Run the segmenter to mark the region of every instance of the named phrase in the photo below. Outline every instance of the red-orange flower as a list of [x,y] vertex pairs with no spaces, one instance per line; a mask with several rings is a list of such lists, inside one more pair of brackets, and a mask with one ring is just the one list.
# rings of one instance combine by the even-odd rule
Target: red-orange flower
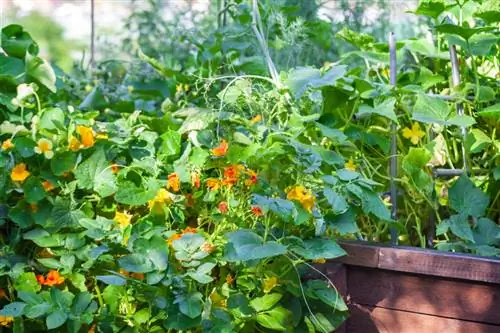
[[120,165],[116,164],[117,163],[112,163],[111,165],[111,169],[112,173],[116,174],[116,172],[117,174],[120,168]]
[[36,278],[39,284],[43,285],[45,283],[45,279],[43,275],[36,275]]
[[199,174],[195,172],[192,172],[191,175],[191,181],[192,185],[194,188],[199,189],[201,185],[200,180]]
[[53,184],[49,181],[43,181],[42,184],[43,188],[44,186],[45,191],[50,191],[54,189],[54,188]]
[[250,169],[247,170],[247,176],[248,174],[249,178],[245,180],[245,185],[248,186],[256,185],[258,181],[257,177],[257,173],[254,171]]
[[219,211],[224,214],[228,212],[228,206],[227,202],[220,202],[218,206]]
[[234,279],[231,275],[227,275],[226,280],[227,284],[231,285],[232,283],[233,285]]
[[212,154],[217,157],[222,157],[226,155],[228,150],[229,146],[226,140],[221,140],[219,146],[212,149]]
[[261,208],[258,206],[252,206],[251,210],[253,214],[253,215],[258,217],[263,216],[263,212]]
[[173,245],[173,241],[180,239],[182,236],[182,234],[176,234],[178,233],[174,234],[168,238],[167,242],[169,246],[172,246]]
[[172,189],[173,192],[178,192],[180,189],[180,181],[179,177],[177,173],[172,173],[168,175],[168,178],[167,189]]
[[193,228],[188,226],[188,227],[185,228],[182,233],[184,234],[188,234],[189,233],[194,234],[198,232],[196,228]]
[[37,275],[36,278],[39,283],[43,285],[52,286],[58,285],[63,283],[65,279],[61,276],[60,276],[59,272],[55,270],[50,270],[45,279],[43,275]]

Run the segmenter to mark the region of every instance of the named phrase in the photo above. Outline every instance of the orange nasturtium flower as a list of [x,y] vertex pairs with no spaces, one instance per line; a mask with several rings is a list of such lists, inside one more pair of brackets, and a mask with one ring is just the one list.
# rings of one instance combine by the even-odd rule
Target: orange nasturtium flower
[[206,180],[206,185],[211,191],[215,191],[219,189],[221,184],[220,184],[219,180],[218,180],[214,178],[210,178]]
[[263,212],[261,208],[258,206],[252,206],[251,210],[254,216],[258,217],[263,216]]
[[351,171],[356,171],[357,166],[356,165],[352,159],[349,159],[348,162],[347,161],[344,165],[344,168]]
[[226,140],[221,140],[219,146],[212,149],[212,154],[217,157],[221,157],[225,156],[228,150],[229,146]]
[[52,183],[49,181],[47,180],[42,182],[42,185],[45,190],[46,191],[48,192],[54,189],[54,187]]
[[8,299],[7,294],[6,294],[4,289],[0,288],[0,299],[4,298],[7,299]]
[[287,199],[290,200],[294,200],[299,202],[304,208],[310,212],[311,212],[313,207],[314,207],[315,198],[311,191],[306,189],[306,188],[301,185],[294,185],[287,193]]
[[15,166],[11,171],[11,179],[16,182],[23,182],[29,177],[30,173],[27,169],[25,164],[24,163],[20,163]]
[[232,285],[234,281],[234,279],[231,275],[227,275],[226,280],[226,281],[228,285]]
[[39,140],[38,139],[37,145],[34,149],[35,153],[39,154],[43,154],[47,159],[51,159],[54,155],[53,149],[53,145],[51,141],[47,139],[43,138]]
[[10,325],[14,320],[15,319],[11,316],[6,316],[0,315],[0,326],[4,326],[5,327],[10,326]]
[[420,129],[420,126],[418,122],[414,122],[411,129],[407,127],[402,130],[403,137],[407,138],[408,139],[413,143],[411,144],[417,145],[421,139],[425,136],[425,132]]
[[36,278],[39,283],[40,284],[50,286],[58,285],[63,283],[65,279],[61,276],[60,276],[59,272],[55,270],[52,270],[48,273],[46,278],[42,275],[37,275]]
[[94,134],[92,129],[93,128],[85,126],[79,125],[76,127],[76,131],[80,136],[81,142],[83,146],[87,148],[90,147],[94,146],[95,142],[94,138]]
[[116,211],[115,214],[114,221],[116,222],[123,228],[127,227],[131,222],[132,217],[133,216],[124,211],[125,212],[122,212]]
[[252,124],[255,124],[259,122],[263,119],[262,116],[263,115],[258,114],[260,115],[257,115],[250,120],[251,125]]
[[194,188],[199,189],[201,185],[200,180],[199,174],[195,172],[192,172],[191,175],[191,181],[192,185]]
[[180,181],[179,177],[177,173],[172,173],[168,175],[168,178],[167,189],[171,189],[174,192],[178,192],[180,189]]
[[13,144],[11,139],[8,139],[6,140],[2,143],[1,148],[4,151],[6,151],[11,149],[15,147],[15,145]]

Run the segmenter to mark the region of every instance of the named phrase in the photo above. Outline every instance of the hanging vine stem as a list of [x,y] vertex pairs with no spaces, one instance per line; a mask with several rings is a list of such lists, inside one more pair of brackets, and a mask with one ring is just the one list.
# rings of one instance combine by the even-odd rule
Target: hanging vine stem
[[95,66],[95,0],[91,0],[91,6],[90,19],[91,27],[90,46],[90,67],[93,69]]
[[281,84],[277,70],[271,57],[267,43],[263,36],[264,36],[264,30],[262,24],[258,6],[258,0],[252,0],[252,27],[264,56],[268,69],[272,79],[277,87],[281,89]]

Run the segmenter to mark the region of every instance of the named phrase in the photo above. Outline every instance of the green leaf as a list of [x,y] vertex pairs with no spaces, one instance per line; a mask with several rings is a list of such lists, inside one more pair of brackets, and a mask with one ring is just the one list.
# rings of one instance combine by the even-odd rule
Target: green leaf
[[69,150],[65,152],[57,152],[51,160],[50,165],[52,171],[56,176],[60,176],[67,172],[73,170],[77,160],[77,155]]
[[285,307],[279,306],[265,312],[258,313],[256,317],[256,321],[262,326],[269,329],[279,331],[286,331],[288,325],[290,321],[291,313]]
[[478,245],[485,245],[500,246],[500,226],[491,220],[487,218],[479,218],[475,227],[473,231],[474,242]]
[[472,36],[478,33],[495,30],[495,27],[485,27],[469,28],[460,26],[453,24],[445,23],[447,24],[443,24],[435,26],[436,30],[446,34],[457,35],[465,39],[465,40],[469,40]]
[[265,210],[268,210],[274,213],[285,221],[290,221],[294,220],[298,213],[296,207],[293,202],[284,199],[278,198],[267,197],[254,194],[253,199],[254,204],[260,207]]
[[46,197],[46,192],[43,186],[42,185],[41,180],[37,177],[31,177],[27,179],[27,180],[23,185],[23,189],[25,194],[25,198],[28,203],[36,203]]
[[32,319],[40,317],[46,314],[51,310],[52,306],[50,303],[45,302],[43,303],[37,304],[31,305],[31,304],[26,306],[24,310],[24,315],[29,318]]
[[316,239],[304,240],[300,245],[291,247],[291,250],[302,257],[307,260],[327,259],[331,259],[346,255],[346,253],[334,240],[328,239],[318,238],[314,238]]
[[92,89],[79,106],[79,109],[86,110],[101,110],[108,106],[109,104],[106,98],[103,94],[101,90],[103,90],[98,86],[97,86]]
[[120,203],[128,205],[137,206],[144,205],[150,200],[154,199],[160,187],[159,183],[155,179],[149,178],[142,184],[138,187],[133,181],[121,181],[118,185],[118,189],[115,195],[115,200]]
[[308,67],[297,68],[292,70],[289,74],[286,84],[297,100],[310,88],[317,89],[322,87],[335,85],[338,79],[342,78],[345,74],[347,70],[347,66],[342,65],[338,65],[333,67],[324,73],[317,69]]
[[101,281],[105,283],[105,284],[117,286],[124,286],[126,283],[126,279],[120,276],[116,275],[98,275],[97,274],[96,279]]
[[500,3],[496,0],[484,0],[478,10],[474,13],[474,16],[478,17],[489,23],[493,23],[500,22]]
[[473,184],[471,180],[463,174],[451,187],[448,192],[449,194],[449,203],[451,208],[461,215],[478,217],[483,216],[489,203],[489,197]]
[[34,141],[27,137],[17,137],[12,140],[14,145],[15,145],[15,148],[21,156],[21,157],[25,158],[33,156],[35,154],[34,149],[36,147],[36,143]]
[[2,29],[1,34],[1,41],[0,45],[7,55],[18,58],[24,58],[28,50],[31,46],[32,51],[38,51],[38,46],[32,39],[29,33],[25,31],[21,25],[12,24],[7,26]]
[[477,34],[472,36],[469,41],[470,50],[472,55],[479,56],[494,55],[495,49],[499,42],[500,37],[499,37],[492,33],[483,33]]
[[348,210],[348,206],[347,202],[344,197],[334,190],[328,187],[326,187],[323,192],[325,197],[330,205],[331,205],[333,213],[336,214],[341,214]]
[[79,187],[85,189],[92,189],[102,197],[106,197],[114,193],[117,189],[115,178],[111,169],[110,164],[107,160],[103,149],[98,149],[86,160],[78,166],[75,172],[75,176]]
[[235,232],[228,233],[224,236],[229,240],[225,247],[224,256],[224,260],[232,262],[235,261],[244,261],[267,258],[284,254],[286,253],[287,249],[286,247],[274,241],[264,242],[260,236],[249,230],[242,229]]
[[426,123],[436,123],[444,125],[449,115],[450,111],[446,102],[440,99],[435,97],[431,97],[421,94],[417,98],[416,102],[414,106],[413,115],[413,120],[414,120]]
[[398,120],[394,110],[395,110],[395,106],[396,100],[395,98],[389,98],[382,102],[383,103],[377,104],[373,109],[371,106],[363,104],[359,108],[357,115],[357,117],[362,117],[367,115],[376,114],[382,116],[391,120],[396,123],[398,123]]
[[32,272],[26,272],[22,274],[19,277],[14,280],[14,289],[18,292],[22,291],[25,292],[36,292],[40,291],[41,287],[36,278],[35,274]]
[[198,234],[193,234],[189,233],[184,235],[179,239],[173,241],[173,247],[175,251],[175,255],[176,259],[180,261],[187,262],[194,261],[193,265],[199,265],[198,261],[208,256],[207,252],[202,250],[201,247],[206,241],[202,235]]
[[55,85],[56,80],[56,76],[52,68],[48,62],[40,57],[34,56],[27,52],[25,59],[25,71],[27,76],[48,88],[51,92],[55,93],[57,89]]
[[356,223],[356,216],[353,209],[349,209],[344,213],[336,216],[331,214],[327,214],[324,218],[328,223],[330,227],[338,231],[342,235],[353,234],[359,232],[358,227]]
[[428,195],[432,192],[433,188],[433,183],[432,178],[425,170],[427,164],[431,161],[432,157],[432,153],[424,148],[414,148],[412,147],[407,155],[403,158],[402,167],[404,171],[411,181],[411,184],[419,190]]
[[278,293],[270,293],[261,297],[257,297],[257,298],[251,300],[250,303],[251,307],[257,312],[260,312],[265,311],[270,309],[274,306],[282,299],[283,295]]
[[391,222],[393,221],[390,216],[390,213],[388,209],[384,204],[382,200],[378,194],[368,191],[364,191],[362,198],[362,207],[364,212],[368,214],[370,213],[372,214],[381,220]]
[[[439,52],[433,43],[426,39],[422,38],[423,39],[409,40],[405,42],[405,46],[409,51],[420,54],[426,57],[442,59],[449,59],[449,54],[446,52]],[[420,68],[420,75],[427,73],[433,73],[425,67]]]
[[468,220],[468,216],[462,213],[461,214],[453,215],[447,220],[444,222],[448,223],[451,230],[453,234],[454,234],[462,239],[470,241],[474,243],[474,239],[471,227]]
[[75,209],[72,206],[71,202],[62,198],[63,197],[56,197],[55,201],[49,218],[44,226],[48,227],[52,227],[57,230],[68,227],[73,227],[78,226],[78,221],[83,218],[87,217],[81,210]]
[[178,295],[174,303],[178,303],[180,312],[189,317],[193,319],[197,317],[201,314],[202,308],[202,303],[203,295],[199,292],[193,292],[191,293]]
[[320,130],[325,137],[327,137],[332,140],[334,144],[340,144],[344,143],[347,139],[347,137],[343,132],[338,129],[328,127],[319,123],[316,123],[316,125]]
[[368,34],[360,33],[354,31],[344,26],[335,36],[344,40],[354,46],[360,49],[369,49],[373,48],[373,44],[376,42],[374,37]]
[[59,247],[64,245],[65,238],[62,234],[50,233],[41,228],[37,228],[23,234],[23,238],[27,240],[32,240],[36,244],[41,247]]
[[484,117],[488,117],[496,119],[500,119],[500,103],[497,103],[497,104],[490,106],[482,110],[477,113],[478,115]]
[[141,254],[136,254],[134,253],[123,257],[118,260],[120,267],[125,270],[130,272],[147,273],[153,271],[153,266],[151,262],[148,258]]
[[62,310],[57,310],[46,317],[46,325],[49,330],[57,328],[61,326],[65,323],[68,318],[68,315]]
[[341,295],[337,291],[336,289],[332,288],[329,284],[324,281],[318,280],[309,280],[307,283],[306,294],[314,298],[318,298],[326,304],[334,308],[339,311],[347,311],[348,309]]
[[22,316],[22,315],[27,304],[22,302],[11,302],[13,303],[6,304],[0,312],[0,316],[5,316],[18,317]]
[[159,155],[163,157],[178,156],[181,150],[181,135],[175,131],[168,131],[160,136],[162,142],[158,152]]
[[49,108],[43,110],[42,116],[40,118],[39,126],[41,129],[54,130],[64,128],[65,122],[65,116],[63,111],[59,108]]
[[444,12],[446,8],[446,5],[444,0],[421,0],[418,5],[417,9],[415,11],[416,14],[428,16],[432,18],[436,19],[438,18],[440,14]]
[[491,138],[487,136],[484,132],[478,129],[474,128],[470,132],[467,137],[466,142],[466,149],[472,153],[477,153],[481,152],[487,148],[491,143]]

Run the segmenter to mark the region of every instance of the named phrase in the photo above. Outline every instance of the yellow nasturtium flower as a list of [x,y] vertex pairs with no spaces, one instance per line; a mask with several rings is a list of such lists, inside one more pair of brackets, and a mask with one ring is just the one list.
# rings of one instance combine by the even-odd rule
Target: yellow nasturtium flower
[[353,161],[352,159],[349,159],[347,163],[344,164],[344,168],[351,171],[356,171],[357,166],[356,165]]
[[2,141],[1,149],[4,151],[10,150],[11,149],[15,147],[16,146],[12,143],[11,139],[8,139],[3,142]]
[[294,200],[299,202],[304,208],[310,212],[311,212],[315,202],[315,198],[311,191],[307,189],[301,185],[294,185],[287,193],[287,199],[290,200]]
[[163,206],[169,204],[173,202],[173,194],[169,192],[165,189],[161,188],[157,193],[156,197],[148,202],[149,209],[155,213],[159,213],[163,212]]
[[117,211],[115,214],[114,221],[116,222],[123,228],[127,227],[130,223],[132,218],[132,215],[131,215],[126,212],[121,212]]
[[23,182],[29,177],[30,173],[27,169],[26,165],[24,163],[20,163],[15,166],[11,171],[11,178],[13,181],[22,183]]
[[278,285],[278,278],[274,276],[273,277],[269,277],[264,279],[263,282],[263,289],[264,293],[269,293],[272,289]]
[[10,325],[14,320],[15,319],[11,316],[1,316],[0,314],[0,326],[4,326],[5,327],[10,326]]
[[402,136],[410,140],[414,145],[418,144],[421,139],[425,136],[425,132],[421,130],[419,123],[415,122],[414,122],[411,129],[407,127],[402,130]]
[[68,148],[72,151],[75,152],[79,150],[81,146],[81,142],[74,136],[71,136],[70,141],[69,139],[69,144]]
[[54,156],[54,152],[52,151],[53,145],[51,141],[47,139],[43,138],[39,140],[38,139],[37,145],[34,149],[35,153],[40,154],[44,154],[45,158],[50,159]]

